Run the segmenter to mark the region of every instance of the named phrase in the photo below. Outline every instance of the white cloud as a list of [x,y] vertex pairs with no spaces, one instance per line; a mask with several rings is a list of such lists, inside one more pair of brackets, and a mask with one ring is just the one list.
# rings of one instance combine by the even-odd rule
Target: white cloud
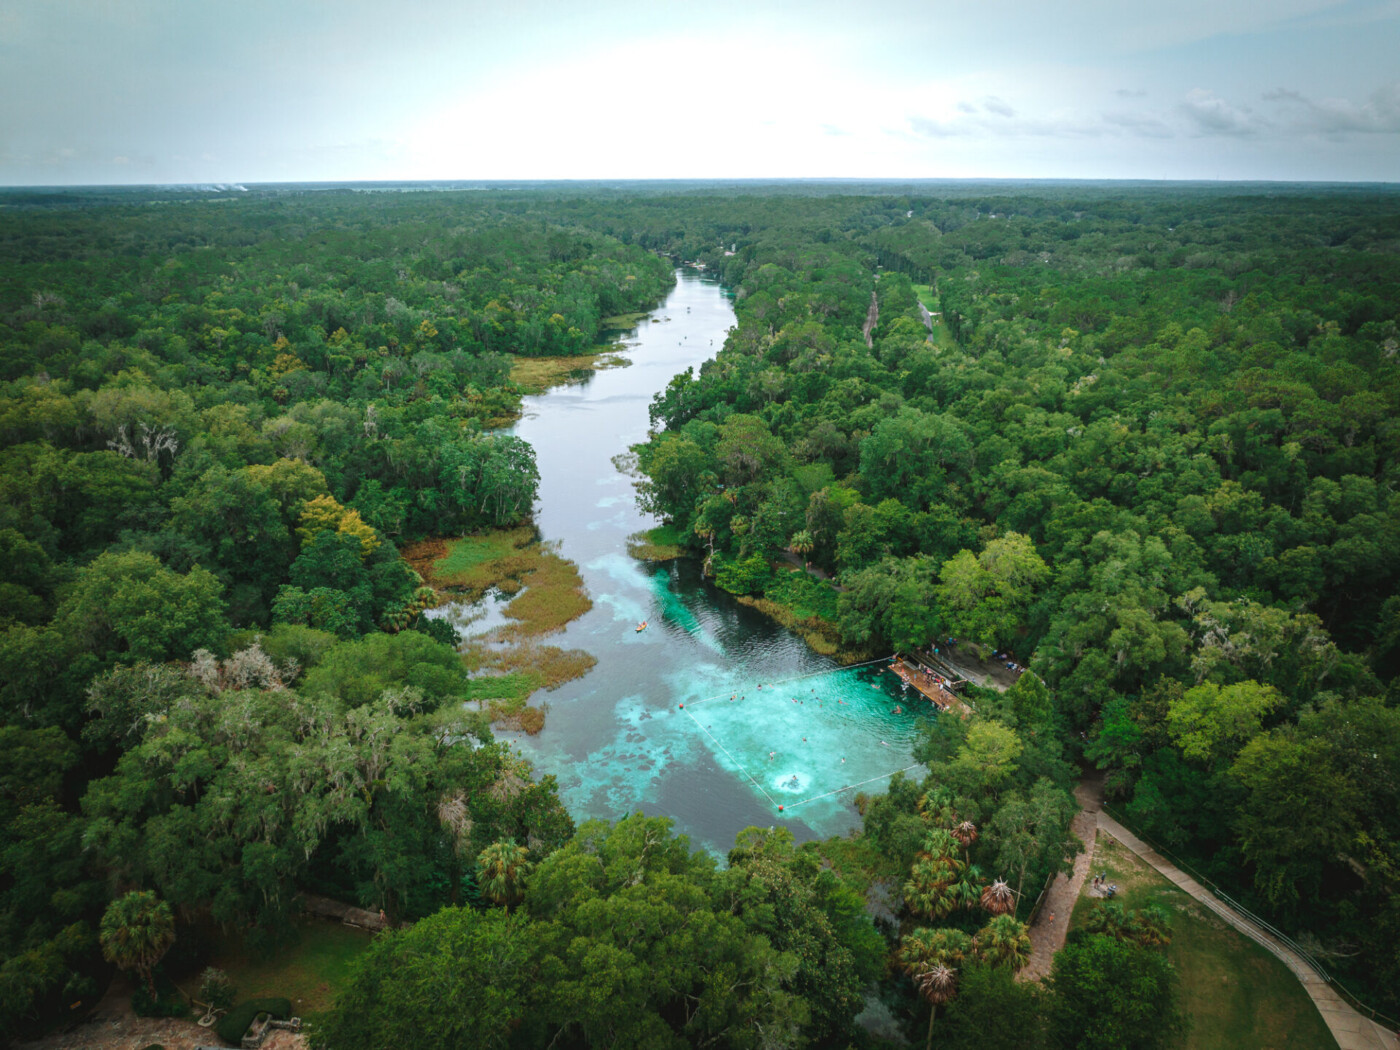
[[1274,103],[1282,121],[1295,130],[1335,137],[1350,133],[1373,134],[1400,134],[1400,82],[1394,82],[1375,91],[1365,102],[1358,104],[1344,98],[1327,98],[1315,100],[1297,91],[1280,88],[1266,93],[1263,97],[1266,102]]
[[1235,106],[1207,89],[1196,88],[1191,90],[1179,105],[1178,110],[1185,119],[1190,130],[1197,135],[1220,135],[1234,137],[1250,137],[1269,129],[1269,123],[1246,107]]

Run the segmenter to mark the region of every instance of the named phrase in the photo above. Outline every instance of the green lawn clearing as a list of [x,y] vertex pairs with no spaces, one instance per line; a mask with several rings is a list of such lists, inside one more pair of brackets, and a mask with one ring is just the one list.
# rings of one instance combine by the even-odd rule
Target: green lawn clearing
[[[1338,1046],[1296,977],[1271,953],[1234,930],[1111,837],[1099,835],[1091,871],[1107,873],[1107,880],[1118,885],[1117,899],[1128,909],[1154,904],[1167,908],[1173,919],[1173,939],[1167,954],[1180,976],[1181,1002],[1191,1024],[1182,1050],[1334,1050]],[[1086,880],[1071,920],[1071,927],[1082,924],[1088,911],[1098,906],[1099,899],[1090,896],[1091,880]]]
[[[289,998],[295,1014],[304,1018],[312,1017],[329,1009],[336,993],[345,985],[353,960],[369,946],[373,936],[365,931],[325,920],[308,920],[297,924],[297,940],[266,957],[250,950],[235,935],[215,941],[211,964],[224,970],[237,988],[239,1001],[276,996]],[[192,994],[197,992],[198,978],[186,982],[185,990]]]

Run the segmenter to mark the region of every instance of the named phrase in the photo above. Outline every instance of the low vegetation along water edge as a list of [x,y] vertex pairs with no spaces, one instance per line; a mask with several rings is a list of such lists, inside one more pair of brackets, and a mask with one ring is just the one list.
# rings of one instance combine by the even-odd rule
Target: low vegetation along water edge
[[481,635],[470,637],[462,646],[463,660],[472,674],[468,699],[476,702],[498,727],[537,733],[543,728],[546,708],[529,704],[530,697],[582,676],[597,662],[588,652],[540,644],[539,639],[559,631],[592,607],[576,567],[540,541],[532,527],[488,530],[459,538],[425,540],[406,549],[403,553],[435,591],[440,605],[451,602],[477,603],[491,591],[511,597],[503,609],[507,622]]

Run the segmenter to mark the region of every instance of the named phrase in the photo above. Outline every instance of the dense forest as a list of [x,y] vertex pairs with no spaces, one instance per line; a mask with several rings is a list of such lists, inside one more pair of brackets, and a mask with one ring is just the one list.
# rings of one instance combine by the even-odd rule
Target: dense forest
[[[261,952],[284,952],[299,893],[319,893],[384,913],[403,928],[379,936],[312,1035],[320,1046],[889,1046],[855,1017],[876,1002],[910,1038],[961,1047],[1172,1047],[1182,1026],[1165,914],[1103,909],[1061,950],[1045,985],[1011,980],[1030,952],[1023,924],[1038,888],[1073,855],[1074,781],[1097,769],[1116,812],[1292,933],[1377,1008],[1400,1012],[1400,495],[1400,218],[1393,195],[1311,191],[1235,194],[1188,188],[871,189],[652,188],[396,193],[281,188],[216,201],[175,194],[7,194],[0,239],[0,1032],[31,1035],[99,997],[116,966],[137,975],[146,1010],[183,1008],[170,985],[206,965],[211,931],[236,931]],[[739,322],[716,357],[656,395],[651,439],[632,450],[641,505],[666,520],[724,592],[811,611],[845,652],[914,649],[946,636],[1031,668],[1006,693],[973,690],[974,716],[932,720],[917,757],[926,769],[863,803],[864,832],[849,841],[796,845],[785,830],[748,829],[722,863],[691,848],[662,815],[574,825],[555,792],[460,702],[470,682],[450,627],[420,615],[433,594],[398,552],[407,541],[526,522],[536,495],[533,450],[499,431],[519,407],[514,360],[593,351],[612,316],[651,308],[670,287],[679,261],[702,264],[733,291]],[[790,552],[818,571],[781,571]],[[866,904],[892,886],[888,915]]]

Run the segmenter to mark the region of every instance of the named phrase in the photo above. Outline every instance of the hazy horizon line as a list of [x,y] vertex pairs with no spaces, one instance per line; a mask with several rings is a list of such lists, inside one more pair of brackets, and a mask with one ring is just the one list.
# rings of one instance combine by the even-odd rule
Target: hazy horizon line
[[762,184],[1036,184],[1059,185],[1100,184],[1186,186],[1327,186],[1400,188],[1400,181],[1345,179],[1267,179],[1104,177],[978,176],[752,176],[712,177],[671,176],[667,177],[486,178],[310,179],[276,180],[218,179],[148,182],[0,183],[0,191],[53,191],[134,189],[192,189],[219,192],[288,186],[475,186],[490,187],[571,185]]

